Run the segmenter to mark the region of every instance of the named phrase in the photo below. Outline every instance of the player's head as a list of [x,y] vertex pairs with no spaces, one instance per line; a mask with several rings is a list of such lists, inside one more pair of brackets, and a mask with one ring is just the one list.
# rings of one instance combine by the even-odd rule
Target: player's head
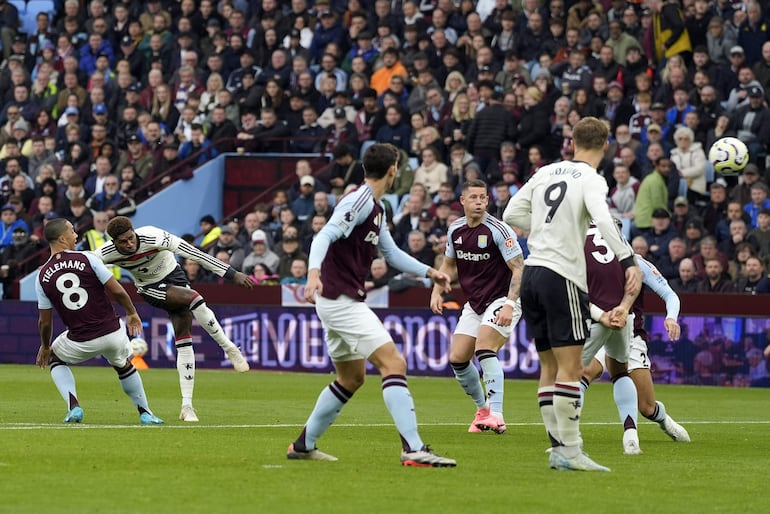
[[389,172],[394,177],[397,169],[400,153],[396,147],[388,143],[378,143],[370,146],[364,154],[363,163],[366,178],[377,180],[384,178]]
[[485,182],[478,179],[464,181],[461,191],[460,202],[463,206],[466,216],[471,217],[479,217],[485,213],[488,205],[488,197],[487,186]]
[[117,250],[122,254],[131,254],[135,253],[138,247],[136,236],[130,219],[123,216],[117,216],[108,223],[106,232],[112,239]]
[[603,151],[606,145],[609,132],[607,125],[602,121],[594,117],[584,117],[573,127],[572,134],[575,149],[586,150]]
[[77,239],[77,235],[74,230],[72,223],[64,218],[57,218],[46,222],[44,230],[44,235],[47,242],[52,245],[56,244],[60,244],[64,246],[68,249],[74,249]]

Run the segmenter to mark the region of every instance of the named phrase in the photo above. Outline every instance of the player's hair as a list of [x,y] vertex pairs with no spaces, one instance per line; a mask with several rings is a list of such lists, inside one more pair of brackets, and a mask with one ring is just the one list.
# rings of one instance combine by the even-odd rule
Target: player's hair
[[583,117],[575,126],[572,132],[572,136],[576,150],[578,149],[589,150],[603,150],[605,144],[608,138],[609,130],[606,124],[595,117]]
[[469,180],[464,182],[461,190],[463,194],[472,187],[478,187],[486,189],[488,185],[482,180],[478,179]]
[[57,218],[47,222],[44,229],[44,237],[48,243],[52,243],[64,234],[68,229],[67,224],[68,220],[64,218]]
[[115,239],[126,232],[133,229],[132,223],[130,219],[124,216],[117,216],[108,222],[106,233],[113,239]]
[[388,143],[377,143],[370,146],[366,151],[363,158],[363,165],[365,172],[365,177],[375,179],[381,179],[386,175],[391,166],[397,166],[400,153],[396,147]]

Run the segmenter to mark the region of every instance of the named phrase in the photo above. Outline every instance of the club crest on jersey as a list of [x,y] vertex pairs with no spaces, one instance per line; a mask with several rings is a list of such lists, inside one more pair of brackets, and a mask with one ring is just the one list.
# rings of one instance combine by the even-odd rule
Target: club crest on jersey
[[477,244],[478,242],[478,247],[482,249],[487,247],[488,243],[488,236],[486,235],[479,235],[478,237]]
[[511,238],[507,238],[504,243],[506,248],[510,249],[514,247],[514,240]]

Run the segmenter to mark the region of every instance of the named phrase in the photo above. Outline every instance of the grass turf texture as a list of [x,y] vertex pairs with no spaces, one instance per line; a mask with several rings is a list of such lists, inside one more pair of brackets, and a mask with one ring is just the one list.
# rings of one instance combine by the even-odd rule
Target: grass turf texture
[[195,403],[201,422],[189,425],[177,420],[180,404],[176,369],[155,369],[141,372],[152,408],[168,424],[161,427],[141,427],[132,405],[121,391],[113,370],[106,367],[73,367],[85,416],[82,426],[61,425],[66,409],[47,372],[31,366],[3,365],[0,374],[0,513],[64,512],[204,512],[355,513],[378,512],[582,512],[768,512],[770,500],[765,493],[770,460],[768,390],[670,386],[656,388],[671,414],[689,430],[693,444],[673,443],[656,425],[643,421],[639,429],[643,456],[622,456],[621,433],[609,383],[594,384],[588,392],[582,430],[586,449],[596,461],[612,468],[612,473],[559,472],[548,469],[545,434],[536,405],[534,381],[507,381],[505,403],[508,432],[504,435],[466,433],[475,409],[452,379],[410,378],[422,436],[438,453],[458,459],[455,469],[401,468],[398,437],[382,401],[378,377],[371,376],[319,443],[319,448],[340,458],[339,462],[287,461],[285,449],[297,435],[320,391],[331,379],[328,375],[251,372],[240,376],[232,372],[199,370],[196,378]]

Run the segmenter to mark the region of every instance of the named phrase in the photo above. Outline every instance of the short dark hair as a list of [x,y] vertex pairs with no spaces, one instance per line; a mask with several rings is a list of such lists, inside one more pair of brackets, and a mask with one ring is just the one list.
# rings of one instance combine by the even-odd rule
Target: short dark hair
[[391,166],[397,166],[400,153],[396,147],[388,143],[375,143],[368,148],[365,153],[363,159],[363,164],[365,173],[365,177],[369,178],[378,179],[383,178],[387,173]]
[[64,218],[57,218],[46,223],[44,230],[44,236],[47,242],[52,243],[64,234],[68,229],[67,224],[68,220]]

